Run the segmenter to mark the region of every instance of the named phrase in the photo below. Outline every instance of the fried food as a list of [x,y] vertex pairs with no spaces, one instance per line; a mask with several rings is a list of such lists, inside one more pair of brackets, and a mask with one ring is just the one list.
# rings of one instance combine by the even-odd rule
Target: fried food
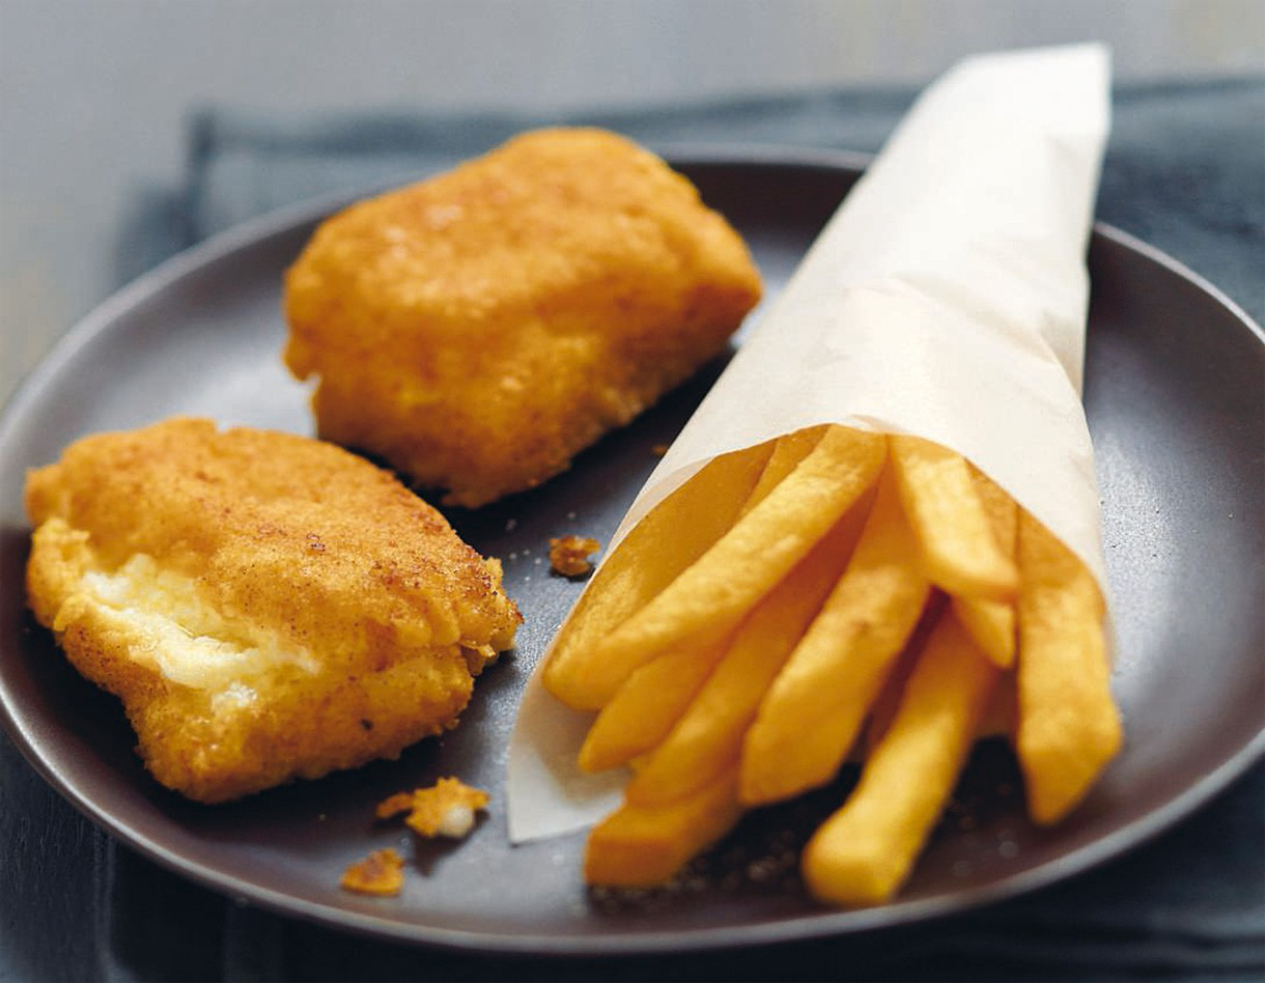
[[997,542],[967,463],[962,457],[925,439],[905,436],[890,437],[892,463],[905,511],[918,539],[927,573],[932,582],[951,595],[999,601],[1012,600],[1019,581],[1013,556],[1007,556]]
[[766,446],[720,456],[648,513],[621,542],[617,551],[607,558],[568,618],[566,630],[555,640],[541,679],[546,689],[565,703],[583,709],[601,709],[602,701],[595,698],[587,677],[593,648],[629,616],[651,600],[704,553],[729,529],[757,482],[772,450]]
[[730,637],[725,637],[710,644],[685,646],[672,650],[634,671],[596,717],[580,750],[578,761],[581,771],[594,772],[624,764],[659,745],[673,728],[730,647]]
[[593,538],[568,535],[550,539],[549,557],[551,569],[560,575],[567,577],[580,577],[589,573],[593,566],[588,557],[598,551],[601,547],[599,541]]
[[310,778],[397,754],[407,745],[452,726],[471,695],[474,676],[512,644],[520,616],[501,588],[500,567],[463,544],[442,516],[387,473],[339,448],[297,436],[242,428],[219,432],[210,420],[176,419],[140,430],[87,437],[68,448],[60,462],[28,474],[25,506],[36,529],[27,574],[29,602],[39,622],[53,630],[73,665],[86,677],[119,697],[138,736],[138,750],[159,782],[201,802],[227,801],[296,778]]
[[739,513],[739,517],[744,516],[762,502],[819,444],[825,432],[826,427],[812,427],[781,437],[772,443],[772,450],[759,478]]
[[376,811],[377,818],[386,819],[407,812],[406,824],[421,837],[432,838],[440,836],[459,839],[468,835],[474,825],[476,813],[485,809],[489,801],[488,793],[464,784],[458,778],[440,778],[435,785],[417,789],[410,793],[399,793],[390,797],[379,805]]
[[636,805],[663,805],[693,792],[738,761],[744,736],[764,695],[821,606],[847,560],[860,524],[845,517],[819,542],[802,562],[753,609],[734,634],[724,655],[667,738],[641,763],[625,792],[626,801]]
[[694,187],[656,157],[616,134],[590,129],[553,129],[529,133],[448,173],[355,205],[323,224],[286,277],[285,312],[291,329],[284,360],[298,378],[319,380],[312,403],[322,437],[377,454],[424,487],[448,488],[446,503],[473,507],[539,484],[567,467],[571,458],[612,428],[622,426],[716,355],[761,296],[760,278],[741,239],[721,216],[703,206]]
[[764,595],[768,594],[876,481],[886,452],[883,436],[835,426],[760,503],[740,517],[714,545],[644,606],[593,647],[576,654],[576,690],[598,707],[607,702],[633,671],[674,646],[705,643],[732,630]]
[[768,688],[744,743],[740,788],[744,803],[754,805],[780,800],[831,781],[851,748],[880,689],[914,629],[931,587],[918,565],[916,544],[901,509],[894,481],[889,474],[881,478],[875,502],[848,566],[780,673]]
[[392,795],[378,804],[375,810],[375,817],[380,821],[388,820],[412,810],[413,794],[409,792],[400,792]]
[[[628,887],[662,883],[734,825],[743,809],[788,798],[831,782],[849,757],[863,764],[861,783],[811,840],[801,860],[805,881],[819,900],[846,905],[882,903],[904,884],[976,740],[1014,734],[1035,822],[1052,822],[1077,804],[1120,745],[1120,722],[1110,692],[1099,589],[1083,563],[1007,495],[959,456],[930,442],[831,427],[810,428],[712,462],[735,471],[727,484],[706,469],[648,515],[610,556],[556,643],[566,657],[545,684],[572,705],[600,709],[579,754],[582,771],[632,765],[622,807],[591,831],[585,869],[588,883]],[[621,581],[602,574],[626,569],[631,556],[655,571],[635,592],[615,592]],[[691,544],[663,564],[655,544],[671,556],[676,536]]]
[[364,859],[348,866],[341,879],[340,886],[344,889],[352,892],[380,896],[394,896],[399,894],[404,883],[403,867],[404,861],[395,850],[389,848],[373,852]]
[[[1001,668],[1009,668],[1014,661],[1016,628],[1015,609],[1013,602],[990,600],[985,598],[957,596],[952,601],[958,619],[988,657]],[[987,477],[972,466],[971,477],[986,514],[996,542],[1003,555],[1013,562],[1016,557],[1019,511],[1015,501]]]
[[[658,745],[678,721],[716,665],[730,649],[729,635],[707,644],[689,644],[675,648],[634,671],[600,712],[580,750],[579,763],[582,770],[590,772],[617,766]],[[825,428],[815,427],[787,435],[768,445],[728,456],[733,463],[763,461],[762,471],[737,513],[739,518],[760,503],[807,455],[820,440]],[[733,491],[747,488],[750,472],[745,473],[743,479],[724,487],[715,484],[714,490],[727,504],[725,513],[735,502]],[[703,474],[680,490],[694,492],[704,485]],[[644,542],[648,523],[643,521],[632,533]],[[574,616],[564,638],[574,639],[576,632]],[[627,562],[627,552],[621,549],[617,563]],[[718,461],[709,466],[707,484],[716,482],[710,472]]]
[[1024,775],[1030,816],[1039,823],[1050,824],[1061,818],[1082,800],[1101,770],[1117,753],[1122,742],[1122,724],[1110,690],[1110,669],[1102,627],[1106,608],[1099,588],[1078,558],[1034,519],[1025,514],[1019,520],[1019,556],[1024,581],[1019,601],[1018,721],[1016,747]]
[[819,828],[805,849],[801,868],[815,897],[838,904],[874,904],[888,899],[904,881],[950,795],[988,707],[999,673],[949,611],[944,613],[914,667],[893,722],[863,767],[860,782],[843,807]]
[[740,818],[742,810],[737,798],[737,768],[731,767],[704,787],[670,804],[650,807],[625,804],[593,828],[587,842],[584,867],[586,883],[618,887],[648,887],[670,880],[689,859],[725,835]]

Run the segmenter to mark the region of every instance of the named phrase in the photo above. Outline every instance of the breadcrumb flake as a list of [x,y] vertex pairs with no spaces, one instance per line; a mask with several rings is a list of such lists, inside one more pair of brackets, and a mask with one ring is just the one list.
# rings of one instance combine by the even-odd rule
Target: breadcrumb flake
[[357,893],[380,896],[394,896],[399,894],[402,888],[404,879],[403,869],[404,861],[395,850],[388,848],[373,852],[364,859],[348,866],[343,875],[340,884],[343,889]]
[[593,565],[587,558],[601,548],[600,542],[596,539],[571,535],[551,539],[549,556],[552,570],[563,576],[574,577],[586,575],[592,570]]
[[412,793],[402,792],[391,796],[379,804],[376,809],[376,819],[381,820],[387,820],[403,813],[411,811],[413,800]]
[[440,778],[434,786],[416,789],[411,793],[398,793],[380,803],[376,811],[378,819],[387,819],[405,812],[410,813],[405,823],[419,835],[428,838],[442,836],[459,839],[465,837],[473,828],[476,812],[485,809],[489,801],[488,793],[466,785],[457,778]]

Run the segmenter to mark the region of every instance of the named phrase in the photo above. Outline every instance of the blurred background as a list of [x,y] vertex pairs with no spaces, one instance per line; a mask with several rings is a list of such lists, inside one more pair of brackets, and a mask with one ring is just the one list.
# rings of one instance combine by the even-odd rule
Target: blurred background
[[465,0],[326,0],[319,2],[177,0],[0,0],[0,400],[64,330],[117,287],[116,240],[133,197],[147,187],[178,187],[186,164],[189,116],[200,107],[227,106],[275,115],[366,109],[445,111],[500,108],[544,114],[829,89],[922,84],[973,51],[1093,39],[1112,44],[1118,81],[1208,79],[1265,72],[1265,3],[1260,0]]

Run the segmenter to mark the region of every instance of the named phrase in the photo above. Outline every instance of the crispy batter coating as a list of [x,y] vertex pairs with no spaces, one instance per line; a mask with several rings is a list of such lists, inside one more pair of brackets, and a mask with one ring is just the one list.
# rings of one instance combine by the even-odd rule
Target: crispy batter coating
[[443,778],[434,787],[414,791],[413,810],[405,823],[418,834],[425,837],[444,836],[454,838],[464,838],[473,827],[476,812],[486,809],[490,797],[487,792],[466,785],[456,778]]
[[340,882],[343,889],[357,893],[381,896],[394,896],[399,894],[403,886],[403,860],[395,850],[389,848],[375,851],[363,860],[353,863],[346,868]]
[[501,588],[501,568],[464,545],[441,515],[384,471],[332,445],[281,433],[241,429],[219,432],[210,420],[176,419],[140,430],[87,437],[68,448],[60,462],[28,474],[25,505],[36,530],[27,574],[29,602],[38,620],[53,630],[77,670],[122,699],[149,770],[164,784],[204,803],[228,800],[299,777],[310,778],[398,753],[407,745],[452,726],[471,695],[474,675],[512,643],[520,616]]
[[413,803],[413,794],[408,792],[395,793],[377,805],[375,815],[378,820],[388,820],[400,815],[411,811]]
[[442,176],[355,205],[322,225],[286,278],[285,310],[291,329],[284,359],[296,377],[320,379],[312,401],[322,437],[377,453],[423,486],[449,489],[445,503],[475,506],[540,483],[566,468],[574,455],[610,429],[626,423],[717,353],[761,295],[759,276],[740,238],[720,215],[704,207],[692,185],[657,158],[621,137],[598,129],[562,129],[531,132]]
[[489,793],[465,784],[455,777],[440,778],[435,785],[416,789],[411,793],[398,793],[379,804],[375,813],[380,820],[406,812],[410,813],[405,823],[420,836],[430,838],[441,836],[463,839],[473,827],[476,812],[485,809],[489,801]]
[[592,563],[586,558],[601,548],[600,542],[596,539],[571,535],[550,539],[549,557],[552,571],[567,577],[577,577],[585,575],[592,570]]

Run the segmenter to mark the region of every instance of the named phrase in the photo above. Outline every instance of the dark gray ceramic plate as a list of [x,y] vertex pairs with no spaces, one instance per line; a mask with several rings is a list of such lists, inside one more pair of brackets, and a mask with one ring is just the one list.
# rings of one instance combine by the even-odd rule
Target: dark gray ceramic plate
[[[532,493],[452,519],[478,550],[505,559],[507,586],[527,617],[516,654],[486,674],[460,728],[442,740],[425,742],[393,761],[212,809],[189,804],[151,782],[132,751],[132,737],[116,701],[78,679],[23,610],[22,574],[28,533],[20,505],[24,470],[55,459],[68,442],[89,431],[138,426],[178,412],[309,433],[304,391],[286,377],[277,358],[285,330],[279,311],[280,276],[330,205],[264,219],[179,257],[118,295],[76,328],[27,382],[0,425],[0,699],[8,732],[36,768],[77,807],[142,853],[205,884],[291,914],[382,936],[487,951],[594,953],[702,948],[829,935],[919,919],[1004,897],[1068,876],[1136,844],[1204,802],[1246,767],[1265,746],[1265,645],[1262,499],[1265,350],[1259,329],[1215,290],[1155,251],[1105,227],[1094,234],[1086,401],[1096,446],[1119,644],[1115,684],[1127,723],[1128,747],[1084,806],[1055,830],[1038,831],[1026,823],[1012,763],[998,748],[976,756],[951,811],[898,903],[868,911],[829,911],[806,900],[794,873],[793,847],[843,793],[839,786],[792,805],[755,813],[675,891],[636,898],[588,895],[580,883],[580,835],[510,849],[506,841],[502,791],[506,744],[524,680],[579,587],[549,575],[541,556],[549,536],[570,531],[606,538],[655,462],[651,447],[671,440],[722,367],[716,364],[639,421],[583,455],[570,472]],[[775,293],[858,174],[855,157],[769,155],[680,159],[707,199],[740,227]],[[493,791],[492,813],[459,848],[414,843],[395,826],[373,824],[372,805],[387,794],[453,773]],[[343,865],[387,844],[414,858],[405,892],[395,900],[343,894],[336,885]]]

